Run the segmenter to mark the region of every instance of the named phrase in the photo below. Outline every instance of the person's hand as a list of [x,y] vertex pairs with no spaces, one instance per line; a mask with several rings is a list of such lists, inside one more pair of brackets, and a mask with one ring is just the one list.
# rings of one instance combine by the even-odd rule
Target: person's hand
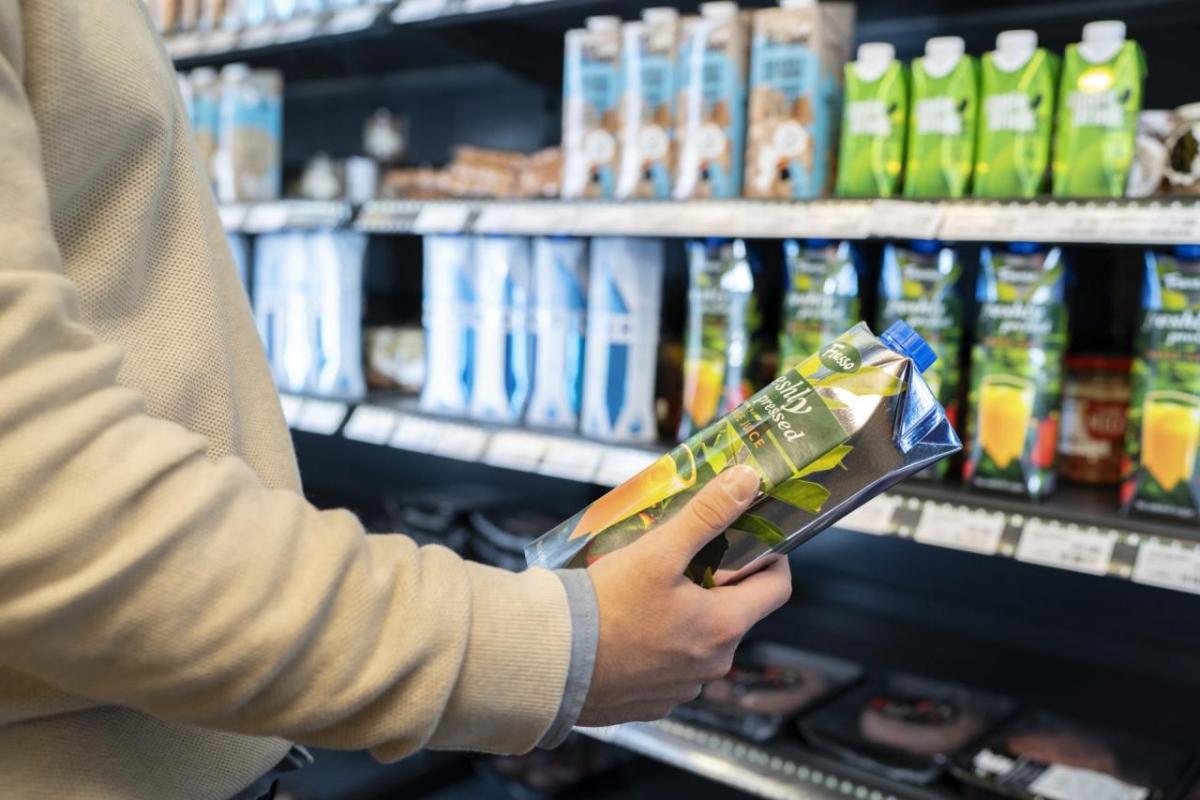
[[578,725],[595,726],[663,718],[674,706],[698,697],[703,683],[721,678],[729,671],[737,645],[755,623],[785,603],[791,594],[791,576],[786,556],[733,585],[703,589],[684,577],[684,569],[704,545],[727,528],[750,505],[758,490],[758,475],[749,467],[739,466],[724,472],[702,490],[675,517],[631,544],[609,554],[588,568],[595,588],[599,610],[599,643],[592,683]]

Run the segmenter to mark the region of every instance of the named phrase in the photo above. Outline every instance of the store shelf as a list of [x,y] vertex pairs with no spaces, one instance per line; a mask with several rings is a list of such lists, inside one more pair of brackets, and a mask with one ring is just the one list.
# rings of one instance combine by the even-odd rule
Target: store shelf
[[930,790],[904,786],[859,773],[851,768],[794,747],[759,745],[668,719],[651,723],[632,723],[602,728],[576,728],[580,733],[638,753],[760,797],[781,800],[942,800],[951,795]]
[[[1200,594],[1200,526],[1117,514],[1115,491],[1063,486],[1042,503],[972,491],[958,486],[911,480],[847,515],[837,527],[866,534],[897,537],[931,545],[1097,576],[1105,576],[1187,593]],[[570,434],[543,432],[426,415],[409,405],[362,404],[284,396],[284,412],[292,429],[368,444],[602,486],[615,486],[653,462],[662,448],[606,444]]]
[[289,20],[238,30],[220,30],[178,33],[163,37],[167,52],[178,65],[191,66],[202,61],[220,61],[231,60],[267,49],[288,47],[317,41],[330,42],[373,28],[391,8],[392,2],[346,8],[318,15],[302,16]]
[[243,204],[225,204],[219,207],[219,211],[223,226],[229,232],[264,233],[285,230],[298,230],[332,228],[348,225],[355,212],[349,203],[336,201],[282,200],[281,201]]
[[1037,241],[1070,243],[1169,244],[1200,242],[1200,204],[1192,200],[1003,202],[973,201],[824,200],[788,202],[742,200],[669,202],[535,201],[378,201],[366,203],[354,223],[360,229],[376,233],[478,232],[483,233],[663,236],[733,236],[753,238],[815,237],[826,238],[940,238],[953,241]]

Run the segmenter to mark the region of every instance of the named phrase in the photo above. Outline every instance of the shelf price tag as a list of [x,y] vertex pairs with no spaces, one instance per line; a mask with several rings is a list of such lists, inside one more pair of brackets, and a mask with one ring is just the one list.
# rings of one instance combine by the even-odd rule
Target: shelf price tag
[[370,444],[383,445],[388,443],[398,423],[397,414],[393,410],[376,406],[361,405],[354,410],[344,428],[343,435],[346,439]]
[[394,430],[388,443],[390,447],[421,453],[434,453],[437,445],[443,434],[443,423],[423,417],[407,415],[397,415],[398,419]]
[[243,227],[247,211],[246,207],[240,204],[221,204],[218,209],[219,216],[221,220],[223,228],[227,231],[238,231]]
[[579,482],[593,482],[607,449],[602,446],[578,440],[555,437],[548,439],[544,456],[538,471],[541,474]]
[[276,41],[280,43],[291,43],[305,40],[313,37],[321,22],[320,18],[314,15],[306,15],[294,18],[280,24],[277,30]]
[[274,24],[266,24],[247,29],[240,34],[238,42],[241,49],[253,49],[268,46],[278,41],[279,30]]
[[208,54],[225,53],[234,50],[237,45],[238,35],[235,31],[221,29],[210,32],[202,39],[200,48],[201,52]]
[[478,13],[508,7],[513,5],[513,0],[463,0],[463,11],[469,13]]
[[172,35],[165,43],[168,54],[175,59],[182,59],[195,55],[200,51],[202,44],[199,34],[189,32]]
[[294,426],[298,430],[310,433],[326,435],[331,435],[336,432],[345,419],[348,409],[347,403],[327,400],[308,399],[303,402],[302,410]]
[[433,451],[437,455],[464,461],[479,461],[484,453],[488,439],[487,431],[474,425],[454,423],[443,423],[441,427],[440,440],[435,443]]
[[416,233],[458,233],[464,230],[472,209],[468,204],[458,203],[438,202],[423,204],[414,221],[412,230]]
[[338,35],[367,29],[373,25],[379,13],[378,8],[368,3],[360,6],[339,10],[331,17],[325,26],[324,33],[331,35]]
[[659,457],[655,454],[650,452],[632,448],[612,447],[606,450],[601,461],[594,481],[599,485],[612,486],[617,486],[647,467]]
[[1020,561],[1096,575],[1107,575],[1118,536],[1113,532],[1090,531],[1066,526],[1051,521],[1034,518],[1027,521],[1023,528],[1015,556]]
[[1007,522],[1004,513],[962,508],[934,503],[927,503],[922,510],[914,536],[915,540],[923,543],[988,555],[996,555]]
[[542,437],[534,434],[518,431],[501,431],[492,435],[482,459],[487,464],[521,471],[532,472],[536,470],[545,449],[546,444]]
[[881,236],[891,236],[930,239],[937,238],[941,224],[943,212],[941,204],[934,202],[921,202],[897,200],[877,200],[872,204],[870,228],[872,233]]
[[876,535],[888,535],[895,532],[893,521],[894,514],[901,502],[901,498],[891,495],[879,495],[843,517],[835,526],[841,529]]
[[304,402],[303,398],[286,394],[280,394],[279,398],[284,418],[289,428],[295,428],[300,418]]
[[1200,547],[1167,544],[1152,540],[1143,540],[1140,545],[1132,576],[1134,581],[1142,584],[1191,593],[1200,594]]
[[287,202],[266,202],[254,204],[248,207],[243,222],[243,226],[247,231],[256,233],[277,231],[287,227],[289,220],[289,207]]
[[436,18],[446,13],[447,0],[403,0],[392,15],[392,21],[399,24]]

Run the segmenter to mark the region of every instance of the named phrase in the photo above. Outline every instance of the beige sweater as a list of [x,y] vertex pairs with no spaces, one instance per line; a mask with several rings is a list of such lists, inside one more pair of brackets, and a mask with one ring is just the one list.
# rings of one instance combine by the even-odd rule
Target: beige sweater
[[464,562],[444,548],[419,549],[404,536],[365,537],[357,519],[345,512],[319,512],[302,499],[290,440],[210,194],[192,151],[171,65],[148,26],[140,0],[0,0],[0,796],[27,798],[227,798],[272,766],[292,741],[373,751],[391,759],[423,746],[521,751],[537,744],[558,710],[568,669],[572,628],[563,584],[549,571],[513,575]]

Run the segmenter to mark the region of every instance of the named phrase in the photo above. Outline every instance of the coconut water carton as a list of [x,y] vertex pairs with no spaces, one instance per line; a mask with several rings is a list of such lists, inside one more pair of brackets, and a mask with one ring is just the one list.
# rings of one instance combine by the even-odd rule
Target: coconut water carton
[[925,56],[914,60],[912,68],[912,95],[903,196],[911,198],[962,198],[968,191],[974,163],[978,98],[978,72],[975,58],[964,53],[964,41],[958,37],[935,37],[926,43]]
[[909,108],[909,83],[907,68],[895,58],[894,46],[887,43],[865,43],[859,46],[857,60],[845,66],[845,99],[837,173],[836,194],[843,197],[891,197],[899,195],[904,164]]

